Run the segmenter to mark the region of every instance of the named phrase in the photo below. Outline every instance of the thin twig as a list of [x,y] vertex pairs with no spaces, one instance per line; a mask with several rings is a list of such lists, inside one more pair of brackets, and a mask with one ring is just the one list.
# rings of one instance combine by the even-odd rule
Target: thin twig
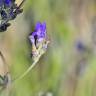
[[22,0],[22,1],[16,9],[15,12],[19,11],[17,10],[20,9],[26,0]]
[[21,7],[26,0],[23,0],[18,7],[19,9]]
[[6,61],[1,51],[0,50],[0,55],[2,59],[4,64],[6,64]]

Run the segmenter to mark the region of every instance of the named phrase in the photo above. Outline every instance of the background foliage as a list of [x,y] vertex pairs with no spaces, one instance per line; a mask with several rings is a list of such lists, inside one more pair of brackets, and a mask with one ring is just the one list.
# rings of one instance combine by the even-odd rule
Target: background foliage
[[[95,85],[96,77],[95,73],[96,71],[96,64],[95,56],[96,58],[95,49],[95,45],[94,40],[92,36],[94,35],[95,37],[95,30],[92,26],[94,20],[96,25],[96,4],[95,0],[26,0],[26,1],[23,7],[24,11],[23,13],[18,16],[15,20],[11,22],[12,24],[5,33],[0,33],[0,49],[3,53],[9,66],[10,73],[13,79],[23,73],[30,66],[32,61],[31,60],[30,54],[31,50],[31,46],[30,42],[28,38],[28,34],[32,32],[37,21],[41,22],[46,21],[47,25],[47,32],[49,36],[50,42],[47,53],[42,57],[36,66],[32,69],[30,73],[21,80],[18,81],[12,84],[10,95],[11,96],[95,96],[96,94],[95,89],[96,91],[96,83]],[[78,50],[76,45],[78,41],[82,42],[86,48],[86,49],[90,50],[90,52],[85,50],[82,52]],[[21,1],[22,0],[17,0],[18,5]],[[41,94],[44,93],[44,95]]]

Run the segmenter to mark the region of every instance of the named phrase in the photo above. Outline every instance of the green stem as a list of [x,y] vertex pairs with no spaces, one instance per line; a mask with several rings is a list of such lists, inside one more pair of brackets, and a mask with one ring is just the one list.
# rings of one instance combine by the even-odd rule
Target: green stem
[[13,82],[14,82],[23,78],[30,72],[32,68],[36,65],[39,60],[40,59],[36,59],[28,69],[20,76],[13,80]]

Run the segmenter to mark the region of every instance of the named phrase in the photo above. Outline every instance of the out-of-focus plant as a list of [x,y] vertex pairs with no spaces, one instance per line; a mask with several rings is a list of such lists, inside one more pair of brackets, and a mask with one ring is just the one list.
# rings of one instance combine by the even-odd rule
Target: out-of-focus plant
[[[25,0],[21,0],[23,1],[19,4],[19,7],[15,2],[15,0],[0,0],[0,32],[2,32],[6,31],[8,26],[10,26],[10,25],[9,21],[12,20],[14,20],[18,14],[22,13],[23,9],[21,9],[21,7]],[[7,63],[6,65],[6,60],[3,55],[1,51],[0,52],[0,57],[2,60],[3,64],[0,64],[3,66],[4,64],[4,70],[2,68],[2,72],[3,71],[6,71],[5,74],[4,72],[4,74],[0,73],[0,89],[6,88],[9,83],[10,82],[11,82],[9,71],[8,70],[7,72],[6,70]]]
[[[11,85],[11,77],[10,76],[9,70],[7,70],[8,69],[8,66],[6,62],[5,57],[3,56],[2,52],[0,52],[0,57],[2,59],[2,62],[0,62],[0,66],[1,67],[0,70],[4,71],[4,72],[2,72],[2,74],[0,73],[0,96],[2,91],[3,91],[3,89],[10,90],[10,85]],[[9,92],[5,93],[6,94],[8,95]],[[1,63],[2,63],[2,64]],[[4,73],[4,74],[3,74]]]
[[10,25],[9,21],[12,20],[14,20],[18,14],[22,13],[23,9],[21,9],[21,7],[23,3],[25,0],[22,1],[19,6],[15,3],[15,0],[0,0],[0,32],[6,31],[8,26],[10,26]]

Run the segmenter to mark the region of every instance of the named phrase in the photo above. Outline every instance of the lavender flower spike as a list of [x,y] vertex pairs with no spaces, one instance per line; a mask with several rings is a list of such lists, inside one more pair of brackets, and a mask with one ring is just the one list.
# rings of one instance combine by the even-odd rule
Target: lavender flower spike
[[21,75],[15,79],[13,80],[15,81],[19,80],[26,76],[30,71],[37,63],[42,55],[46,52],[49,41],[47,38],[46,28],[46,24],[44,21],[43,23],[37,22],[36,27],[35,25],[35,29],[29,36],[29,38],[31,42],[32,46],[32,57],[33,61],[31,66]]
[[36,24],[34,32],[31,33],[29,37],[30,40],[32,44],[32,55],[33,59],[39,58],[37,57],[42,55],[41,54],[45,53],[46,50],[49,42],[47,39],[47,33],[46,28],[46,24],[44,21],[43,23],[37,22],[37,24]]

